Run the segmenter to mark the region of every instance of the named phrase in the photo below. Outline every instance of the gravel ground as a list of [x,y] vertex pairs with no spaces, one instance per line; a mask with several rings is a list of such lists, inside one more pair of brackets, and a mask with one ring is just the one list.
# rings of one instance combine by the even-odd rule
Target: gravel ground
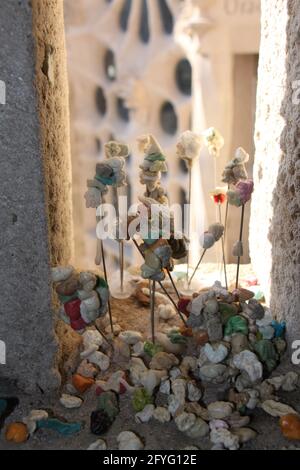
[[[25,444],[17,445],[9,443],[4,439],[4,428],[0,434],[0,450],[57,450],[86,450],[90,444],[97,440],[97,436],[92,435],[89,430],[89,419],[91,412],[95,409],[96,401],[94,390],[92,389],[84,395],[84,403],[80,409],[68,410],[59,404],[59,395],[55,397],[35,396],[24,396],[18,393],[20,404],[6,421],[5,425],[19,420],[33,409],[43,409],[50,410],[58,417],[62,417],[71,422],[80,421],[83,425],[82,431],[77,435],[70,437],[63,437],[51,430],[38,430]],[[146,450],[182,450],[188,446],[195,445],[201,450],[208,450],[211,446],[209,439],[193,440],[178,431],[174,423],[161,424],[153,420],[146,424],[137,424],[134,419],[134,414],[131,404],[130,396],[124,394],[120,399],[120,406],[121,412],[107,434],[102,437],[107,443],[108,449],[113,450],[117,448],[117,436],[121,431],[130,430],[136,432],[144,442]],[[250,426],[258,432],[258,438],[243,446],[243,449],[260,450],[272,450],[276,449],[300,447],[300,443],[294,443],[285,439],[281,434],[277,419],[270,416],[258,408],[253,416]],[[121,327],[125,329],[132,329],[140,331],[147,336],[150,332],[149,317],[149,310],[140,306],[134,298],[124,301],[112,301],[113,313]],[[283,401],[292,406],[300,413],[300,395],[298,391],[291,393],[285,393],[281,395]],[[292,367],[287,356],[274,374],[285,373],[291,370],[300,373],[300,367]],[[15,390],[11,390],[7,384],[2,384],[0,378],[0,396],[16,396]],[[250,267],[242,267],[242,276],[252,275]],[[234,280],[234,268],[228,270]],[[206,266],[206,271],[212,271],[214,266]]]
[[[57,416],[61,416],[71,422],[80,420],[84,426],[82,431],[77,435],[70,437],[62,437],[53,431],[45,430],[39,430],[25,443],[20,445],[12,444],[5,441],[3,429],[0,436],[0,450],[86,450],[90,444],[97,440],[97,436],[92,435],[89,430],[89,417],[95,406],[95,395],[91,392],[86,394],[83,406],[78,410],[67,410],[60,405],[57,399],[44,399],[40,397],[20,397],[20,405],[11,416],[7,419],[6,423],[18,421],[33,408],[51,409]],[[193,440],[178,431],[174,423],[161,424],[153,420],[146,424],[136,424],[129,396],[122,396],[120,402],[121,412],[107,434],[102,437],[107,443],[108,449],[113,450],[117,449],[117,437],[120,432],[127,430],[136,432],[144,441],[146,450],[182,450],[188,446],[195,445],[201,450],[209,450],[211,446],[209,439]],[[250,426],[258,432],[258,438],[243,446],[243,449],[258,450],[273,450],[294,447],[300,448],[300,443],[294,443],[282,437],[278,424],[278,419],[269,416],[261,410],[256,410]],[[286,402],[300,412],[300,399],[299,391],[287,394],[283,397]]]

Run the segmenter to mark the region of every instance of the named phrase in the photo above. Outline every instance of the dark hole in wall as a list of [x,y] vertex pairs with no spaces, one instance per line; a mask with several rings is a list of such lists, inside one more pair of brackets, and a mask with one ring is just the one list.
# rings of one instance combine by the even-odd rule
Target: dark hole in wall
[[175,72],[175,77],[176,83],[178,88],[184,95],[191,96],[192,92],[192,68],[190,63],[187,59],[183,59],[178,62]]
[[141,41],[145,44],[149,42],[150,38],[149,16],[147,1],[148,0],[140,0],[142,3],[141,13],[139,34]]
[[104,59],[104,64],[105,72],[106,76],[109,81],[115,81],[117,77],[117,70],[116,65],[115,56],[114,52],[110,49],[108,49],[105,54]]
[[174,22],[172,13],[171,12],[166,1],[167,0],[158,0],[159,5],[161,14],[161,18],[163,27],[166,34],[172,34],[174,26]]
[[106,97],[105,97],[103,89],[101,87],[97,87],[95,96],[96,104],[97,109],[102,116],[106,115],[107,109]]
[[117,109],[118,115],[122,121],[126,122],[127,124],[130,120],[130,112],[126,105],[126,104],[123,98],[119,97],[117,99]]
[[126,32],[128,28],[128,24],[131,10],[132,4],[132,0],[124,0],[123,5],[120,16],[120,26],[123,31]]
[[162,128],[166,133],[170,135],[174,135],[177,133],[178,125],[178,121],[176,113],[173,104],[170,102],[165,102],[162,106],[160,112],[160,120]]

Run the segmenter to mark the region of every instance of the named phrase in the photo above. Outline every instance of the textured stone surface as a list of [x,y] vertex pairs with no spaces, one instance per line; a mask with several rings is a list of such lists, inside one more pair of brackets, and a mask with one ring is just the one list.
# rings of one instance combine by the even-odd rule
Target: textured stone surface
[[250,236],[251,254],[253,265],[262,283],[274,315],[287,320],[289,339],[300,339],[299,305],[300,299],[300,184],[299,136],[300,124],[299,92],[299,83],[292,84],[299,79],[300,67],[299,19],[300,3],[296,0],[278,0],[274,1],[262,0],[262,37],[259,74],[256,132],[256,154],[254,174],[256,188],[253,199]]
[[[67,91],[64,67],[63,19],[62,4],[59,0],[26,1],[12,0],[1,5],[0,26],[0,79],[6,83],[7,103],[0,106],[0,218],[1,222],[0,245],[0,284],[1,288],[0,325],[0,338],[7,343],[7,364],[0,367],[0,381],[4,378],[14,379],[25,391],[37,391],[41,389],[48,393],[60,384],[60,376],[56,368],[58,362],[55,323],[51,307],[50,262],[66,262],[71,254],[71,223],[68,166],[69,157],[68,152]],[[68,356],[62,344],[61,353]],[[60,325],[61,334],[65,333],[65,328]],[[34,36],[37,40],[35,48]]]
[[[251,172],[253,152],[253,116],[255,108],[255,88],[259,42],[260,0],[205,0],[166,1],[174,20],[173,34],[165,34],[159,6],[161,2],[150,0],[131,2],[127,32],[121,31],[119,17],[124,2],[73,0],[65,0],[65,11],[71,98],[71,134],[74,190],[73,195],[74,204],[75,250],[77,263],[92,269],[94,257],[95,214],[93,210],[86,210],[82,202],[86,187],[86,179],[91,177],[96,160],[103,157],[103,145],[112,133],[132,146],[129,180],[133,203],[144,191],[138,180],[138,175],[141,156],[136,147],[135,137],[150,131],[156,135],[163,148],[168,160],[169,173],[164,177],[164,184],[167,188],[171,203],[181,203],[183,195],[188,196],[188,181],[186,172],[179,169],[179,161],[175,156],[176,146],[180,133],[192,126],[198,133],[209,126],[216,126],[225,138],[225,146],[219,158],[214,161],[205,148],[201,154],[201,165],[194,165],[193,189],[194,211],[191,222],[196,231],[192,241],[193,253],[191,261],[196,264],[199,257],[199,236],[216,218],[216,208],[207,195],[215,186],[220,184],[223,168],[238,147],[243,146],[251,155]],[[177,88],[174,78],[178,61],[185,58],[190,61],[193,71],[194,91],[192,96],[184,95]],[[178,121],[178,128],[174,135],[165,134],[160,124],[159,111],[166,97],[173,104]],[[232,244],[236,242],[241,211],[231,207],[227,238],[228,261],[237,262],[231,255]],[[147,44],[140,41],[139,34],[141,8],[145,2],[148,8],[150,36],[153,40]],[[104,58],[109,48],[114,53],[116,65],[116,79],[113,83],[105,76]],[[121,95],[130,111],[130,126],[121,121],[115,106],[115,98]],[[99,83],[106,101],[106,113],[103,117],[96,104],[96,88]],[[206,253],[205,260],[215,262],[217,256],[221,259],[220,243]],[[128,262],[140,262],[138,252],[128,249],[125,254]],[[249,262],[248,256],[247,227],[245,229],[243,263]],[[115,245],[107,247],[117,255]],[[246,220],[248,221],[250,204],[246,209]],[[190,122],[191,109],[194,119]],[[214,162],[217,170],[215,179]],[[180,166],[184,169],[183,161]]]
[[70,151],[69,106],[68,78],[66,60],[66,48],[65,43],[63,2],[59,0],[32,0],[33,22],[33,31],[36,48],[36,63],[35,68],[40,124],[41,146],[43,158],[46,198],[48,205],[50,247],[51,261],[52,265],[62,265],[69,261],[73,254],[72,188],[71,190],[72,176]]

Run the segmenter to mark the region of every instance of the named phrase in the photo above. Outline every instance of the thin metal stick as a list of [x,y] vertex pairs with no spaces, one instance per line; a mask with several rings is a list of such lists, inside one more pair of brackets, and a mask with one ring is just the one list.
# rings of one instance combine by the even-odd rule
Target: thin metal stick
[[[190,161],[187,163],[189,172],[188,171],[189,183],[189,188],[188,205],[189,209],[188,210],[188,225],[187,229],[188,235],[189,245],[190,243],[190,226],[191,210],[191,206],[192,186],[192,162]],[[190,255],[190,251],[188,248],[187,255],[187,269],[186,276],[187,284],[189,281],[189,273]]]
[[228,216],[229,208],[229,204],[227,200],[226,205],[225,217],[224,228],[224,242],[226,241],[227,229]]
[[[106,265],[105,255],[103,242],[104,241],[100,240],[101,244],[101,251],[103,268],[105,280],[108,286],[108,279]],[[114,335],[114,329],[113,325],[112,312],[110,300],[110,293],[109,291],[108,304],[108,309],[110,321],[111,330]],[[108,288],[109,290],[109,287]]]
[[160,281],[159,284],[161,288],[164,292],[165,294],[172,303],[179,315],[184,325],[185,326],[187,327],[188,326],[187,323],[184,318],[181,311],[179,309],[175,302],[169,294],[166,289]]
[[188,286],[190,286],[193,279],[203,259],[205,255],[207,250],[205,249],[203,252],[201,257],[191,277],[188,282]]
[[121,292],[123,295],[124,289],[124,241],[122,240],[119,241],[119,245],[120,271],[120,280]]
[[174,280],[169,269],[167,269],[167,272],[170,280],[177,296],[180,301],[180,297],[181,299],[179,292],[177,288]]
[[[185,326],[187,326],[187,324],[183,316],[178,307],[173,299],[167,291],[165,287],[163,286],[162,282],[158,282],[158,283],[165,294],[171,302],[176,310]],[[139,252],[143,258],[144,260],[144,256],[138,244],[135,239],[132,239],[133,242]]]
[[[221,239],[222,245],[223,264],[224,268],[224,272],[225,280],[226,290],[228,290],[228,281],[227,277],[226,260],[225,251],[224,234]],[[218,204],[219,214],[219,221],[221,225],[222,223],[222,218],[221,203]]]
[[156,285],[156,281],[152,281],[152,288],[150,288],[151,298],[150,305],[151,319],[151,323],[152,341],[154,345],[155,343],[155,295]]
[[[214,162],[214,173],[215,183],[215,187],[216,189],[218,185],[217,182],[217,158],[219,158],[220,154],[220,152],[217,152],[214,156],[213,158]],[[217,218],[217,214],[218,210],[216,207],[216,216]]]
[[[96,254],[95,261],[96,266],[100,266],[101,264],[101,240],[97,238]],[[97,221],[98,223],[98,218]]]
[[[118,241],[119,245],[119,258],[120,278],[120,288],[122,295],[124,291],[124,240],[120,240]],[[116,206],[117,217],[118,225],[118,233],[120,230],[120,218],[119,197],[118,190],[115,186],[113,189],[114,191],[114,195]]]
[[110,347],[112,350],[113,351],[114,351],[114,347],[112,343],[111,343],[103,332],[98,326],[95,321],[94,327],[95,326],[96,329],[107,343]]
[[[226,205],[225,217],[224,228],[224,245],[226,244],[227,228],[228,221],[229,207],[229,203],[227,198]],[[228,192],[230,188],[230,185],[228,185]]]
[[[102,239],[97,237],[97,250],[96,259],[95,261],[96,265],[100,265],[100,254],[101,254],[103,269],[105,281],[107,285],[108,289],[108,301],[107,299],[110,323],[112,334],[114,335],[113,321],[112,316],[112,312],[110,300],[110,292],[109,288],[107,271],[106,266],[105,254],[103,241]],[[98,223],[101,219],[100,217],[96,217],[96,221],[97,225]],[[101,199],[100,203],[102,204],[102,196]]]
[[140,248],[140,247],[137,242],[133,237],[132,240],[134,244],[143,258],[144,260],[144,256]]
[[[241,245],[243,238],[244,217],[245,215],[245,205],[242,206],[241,221],[240,232],[240,236],[239,241]],[[240,266],[241,256],[239,256],[238,259],[237,269],[236,282],[236,289],[238,289],[239,283]]]
[[[107,271],[106,267],[105,254],[103,242],[103,240],[97,237],[97,248],[95,262],[96,266],[100,266],[102,260],[103,269],[105,280],[109,290]],[[109,291],[108,304],[108,309],[110,321],[111,330],[114,335],[114,331],[112,317],[112,313],[110,299],[110,293]],[[98,224],[99,220],[100,222],[100,217],[96,217],[96,223]]]

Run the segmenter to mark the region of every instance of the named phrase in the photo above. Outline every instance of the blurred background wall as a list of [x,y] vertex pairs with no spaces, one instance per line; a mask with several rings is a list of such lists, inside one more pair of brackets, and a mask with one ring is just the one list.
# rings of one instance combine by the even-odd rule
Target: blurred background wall
[[[76,265],[94,268],[95,246],[95,211],[85,209],[86,179],[93,177],[96,163],[104,158],[103,147],[106,140],[115,139],[127,142],[132,149],[128,164],[128,196],[132,203],[145,191],[139,182],[139,165],[143,157],[137,152],[136,139],[140,134],[153,133],[161,144],[168,159],[169,173],[163,180],[171,202],[184,204],[188,197],[188,179],[186,165],[176,158],[176,143],[181,133],[190,128],[199,132],[211,126],[217,127],[225,138],[226,144],[216,164],[204,149],[194,175],[193,204],[194,220],[200,217],[205,229],[207,224],[215,221],[216,213],[208,194],[216,185],[221,185],[221,173],[227,161],[232,158],[237,146],[243,146],[251,155],[249,171],[252,175],[254,148],[254,126],[258,57],[260,34],[260,0],[75,0],[65,0],[65,13],[70,91],[74,224]],[[236,240],[239,222],[239,211],[232,209],[227,240],[228,260],[235,261],[231,256],[231,246]],[[107,242],[111,263],[117,262],[117,244]],[[129,244],[126,248],[127,261],[133,263],[135,253]],[[199,247],[197,239],[193,247],[193,262],[197,261]],[[243,262],[249,262],[247,245]],[[216,254],[212,253],[210,261],[216,261]],[[251,208],[247,208],[247,221]]]

